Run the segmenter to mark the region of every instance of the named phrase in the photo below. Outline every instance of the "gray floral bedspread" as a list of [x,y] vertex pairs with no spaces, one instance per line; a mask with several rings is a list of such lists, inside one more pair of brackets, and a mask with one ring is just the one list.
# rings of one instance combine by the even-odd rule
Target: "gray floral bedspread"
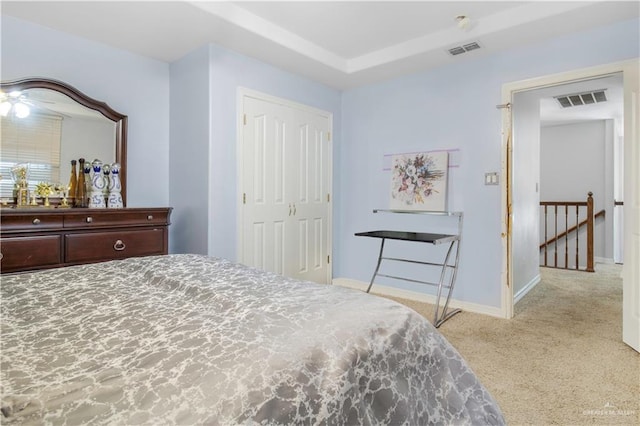
[[223,260],[195,255],[173,255],[131,259],[1,277],[1,424],[272,424],[331,425],[390,424],[396,425],[456,424],[504,424],[504,420],[496,403],[456,351],[429,322],[411,310],[392,301],[345,288],[297,281]]

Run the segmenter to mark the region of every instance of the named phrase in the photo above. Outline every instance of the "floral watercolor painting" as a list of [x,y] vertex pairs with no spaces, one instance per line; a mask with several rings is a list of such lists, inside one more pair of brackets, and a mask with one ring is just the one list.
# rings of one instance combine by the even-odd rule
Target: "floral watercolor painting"
[[402,210],[446,211],[446,199],[448,160],[448,154],[445,150],[441,152],[427,152],[423,153],[394,155],[392,159],[391,196],[391,209]]

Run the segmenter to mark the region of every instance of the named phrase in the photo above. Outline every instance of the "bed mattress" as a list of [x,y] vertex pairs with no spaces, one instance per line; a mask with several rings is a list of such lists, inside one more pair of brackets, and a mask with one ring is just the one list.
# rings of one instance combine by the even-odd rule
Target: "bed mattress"
[[3,424],[354,424],[504,424],[498,405],[458,353],[427,320],[401,304],[355,290],[294,280],[225,260],[197,255],[171,255],[129,259],[2,277],[1,296],[1,404]]

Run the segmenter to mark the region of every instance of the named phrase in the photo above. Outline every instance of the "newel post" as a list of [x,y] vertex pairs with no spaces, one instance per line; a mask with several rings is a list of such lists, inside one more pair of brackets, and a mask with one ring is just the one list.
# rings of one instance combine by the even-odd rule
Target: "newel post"
[[586,272],[595,272],[594,265],[594,210],[592,192],[589,191],[587,201],[587,263]]

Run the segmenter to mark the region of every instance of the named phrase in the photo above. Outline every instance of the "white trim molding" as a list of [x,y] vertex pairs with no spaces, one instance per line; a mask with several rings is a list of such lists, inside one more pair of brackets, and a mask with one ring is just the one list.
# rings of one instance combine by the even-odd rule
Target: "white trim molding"
[[539,274],[535,277],[520,290],[515,294],[514,299],[514,304],[515,304],[525,296],[530,291],[538,284],[541,282],[541,275]]
[[[378,284],[375,284],[372,290],[374,294],[385,296],[396,297],[429,304],[435,305],[437,296]],[[452,298],[449,303],[449,308],[453,309],[458,308],[464,311],[487,315],[500,318],[504,318],[500,307],[495,307],[456,300]],[[334,278],[331,284],[358,290],[365,291],[369,283],[357,280],[346,278]]]

